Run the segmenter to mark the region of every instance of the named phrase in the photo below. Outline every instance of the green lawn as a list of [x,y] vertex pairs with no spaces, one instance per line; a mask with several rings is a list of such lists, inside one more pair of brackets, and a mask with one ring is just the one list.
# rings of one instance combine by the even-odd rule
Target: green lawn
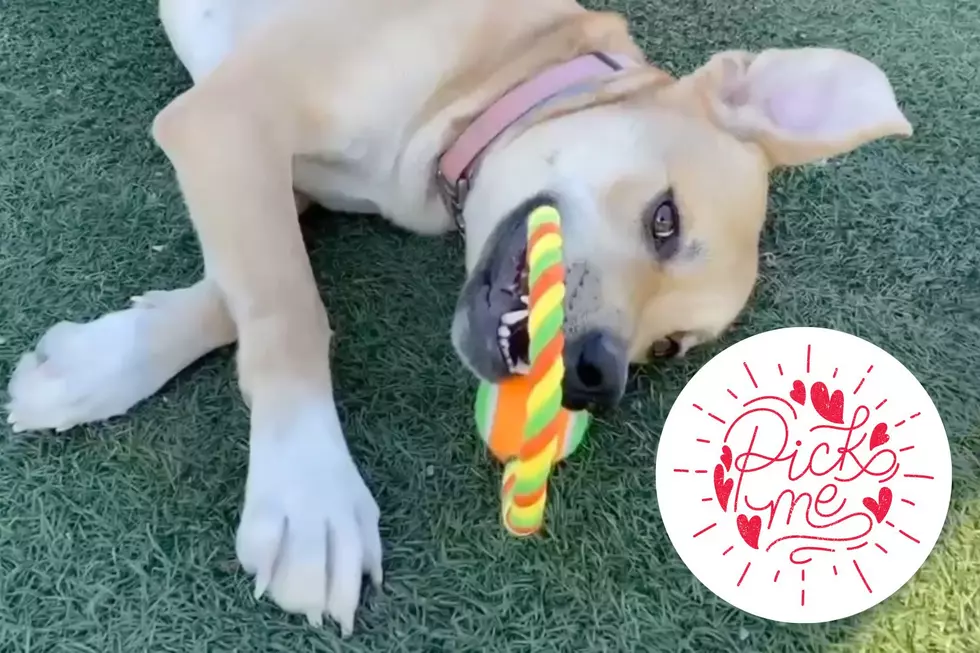
[[[589,441],[557,478],[548,520],[554,534],[545,540],[512,540],[496,522],[498,469],[488,462],[470,421],[473,382],[455,361],[447,335],[463,259],[458,241],[412,237],[375,220],[319,215],[307,224],[308,241],[339,339],[335,367],[343,422],[357,460],[382,507],[387,573],[384,593],[367,592],[353,639],[342,646],[333,629],[316,630],[251,597],[249,582],[234,560],[233,539],[245,477],[247,416],[234,383],[230,351],[210,355],[124,418],[57,436],[1,439],[0,449],[0,651],[471,651],[590,650],[737,651],[980,651],[980,168],[980,4],[964,0],[845,2],[838,0],[604,1],[626,13],[652,57],[673,72],[689,70],[717,49],[818,44],[847,47],[873,59],[888,72],[917,135],[911,140],[879,143],[830,164],[777,177],[757,292],[734,333],[688,360],[638,373],[622,410],[593,427]],[[924,568],[898,593],[867,614],[820,626],[779,625],[749,616],[718,600],[686,570],[666,537],[655,500],[653,470],[659,430],[674,398],[693,373],[724,345],[766,329],[793,325],[832,326],[872,340],[906,363],[930,392],[946,422],[954,461],[953,500],[945,533]],[[17,357],[55,320],[94,318],[146,289],[188,285],[201,274],[198,249],[167,162],[148,137],[151,118],[190,82],[166,44],[152,0],[0,0],[0,374],[4,387]],[[400,248],[399,264],[385,265],[391,248]]]

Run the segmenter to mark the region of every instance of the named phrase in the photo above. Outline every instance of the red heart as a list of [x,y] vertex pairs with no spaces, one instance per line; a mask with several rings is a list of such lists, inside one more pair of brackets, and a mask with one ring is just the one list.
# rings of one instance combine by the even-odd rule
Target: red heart
[[869,497],[864,498],[862,502],[864,506],[868,509],[879,523],[883,521],[889,510],[892,502],[892,491],[887,487],[882,487],[879,491],[877,502]]
[[887,432],[887,427],[885,423],[878,423],[874,428],[871,435],[869,444],[871,450],[886,443],[890,440],[890,436]]
[[758,542],[761,530],[761,526],[762,520],[758,515],[748,518],[740,514],[737,518],[737,525],[739,533],[748,546],[754,549],[758,549]]
[[813,406],[819,415],[831,423],[843,424],[844,397],[842,391],[837,390],[829,397],[827,386],[822,382],[815,382],[811,387],[811,398]]
[[724,480],[724,471],[722,465],[719,464],[714,467],[714,485],[717,499],[723,510],[727,511],[728,501],[734,484],[733,479]]
[[795,401],[801,406],[805,404],[806,398],[806,389],[804,383],[801,381],[797,380],[793,382],[793,388],[790,394],[790,398]]
[[732,452],[729,446],[725,445],[723,447],[722,454],[720,459],[725,468],[726,471],[730,471],[733,457],[732,456]]

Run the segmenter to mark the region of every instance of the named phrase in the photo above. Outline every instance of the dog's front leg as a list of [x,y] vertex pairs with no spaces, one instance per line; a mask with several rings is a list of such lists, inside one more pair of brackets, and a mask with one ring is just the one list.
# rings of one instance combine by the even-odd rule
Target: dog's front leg
[[381,552],[377,506],[350,456],[334,404],[329,358],[331,331],[302,240],[291,184],[292,129],[287,116],[274,115],[257,106],[226,106],[193,88],[165,109],[154,122],[154,136],[172,162],[204,253],[206,273],[220,288],[237,329],[239,382],[251,412],[249,467],[243,511],[237,535],[237,553],[245,569],[256,576],[256,595],[266,592],[285,610],[306,615],[316,625],[325,613],[337,621],[345,635],[351,632],[364,572],[381,582]]

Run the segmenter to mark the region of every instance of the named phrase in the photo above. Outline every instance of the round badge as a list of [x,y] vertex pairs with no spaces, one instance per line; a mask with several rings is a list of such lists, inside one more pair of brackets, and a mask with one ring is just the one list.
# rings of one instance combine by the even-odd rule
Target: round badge
[[938,539],[949,508],[952,472],[949,446],[943,423],[929,395],[909,370],[881,348],[852,335],[822,328],[785,328],[749,337],[720,353],[695,374],[672,406],[659,442],[656,467],[658,505],[668,534],[681,559],[704,585],[729,604],[762,618],[791,623],[827,622],[857,614],[883,601],[906,583],[922,565]]

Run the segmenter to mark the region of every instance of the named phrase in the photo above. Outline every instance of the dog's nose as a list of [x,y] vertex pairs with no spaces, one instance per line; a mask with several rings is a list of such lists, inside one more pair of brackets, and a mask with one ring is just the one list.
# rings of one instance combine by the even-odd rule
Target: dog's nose
[[628,357],[625,343],[621,339],[603,331],[591,331],[570,342],[566,346],[564,359],[566,369],[563,386],[563,405],[570,410],[595,409],[609,408],[618,403],[624,394],[628,363]]

